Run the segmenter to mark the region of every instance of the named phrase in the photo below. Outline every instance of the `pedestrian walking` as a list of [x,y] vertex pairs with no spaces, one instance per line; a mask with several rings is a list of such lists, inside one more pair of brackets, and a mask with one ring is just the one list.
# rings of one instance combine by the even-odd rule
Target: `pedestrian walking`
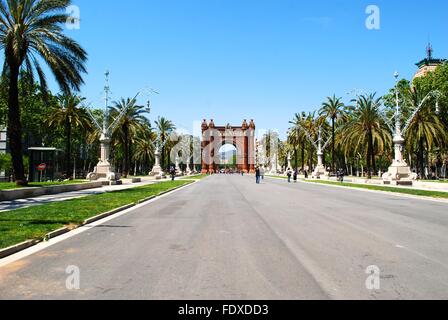
[[292,183],[291,182],[292,173],[290,169],[288,169],[287,174],[288,179],[288,183]]
[[297,183],[298,177],[298,170],[296,169],[295,168],[293,177],[294,183]]
[[170,170],[171,180],[173,181],[175,180],[176,172],[175,168],[172,166],[171,166]]
[[256,170],[256,184],[260,184],[261,176],[261,172],[259,167],[257,167]]
[[337,172],[337,178],[339,182],[343,183],[344,181],[345,174],[345,170],[343,169],[339,169]]

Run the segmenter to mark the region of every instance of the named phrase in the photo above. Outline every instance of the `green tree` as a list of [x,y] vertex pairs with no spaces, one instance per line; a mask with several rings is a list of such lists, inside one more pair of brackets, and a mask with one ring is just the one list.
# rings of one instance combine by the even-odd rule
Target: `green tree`
[[[418,160],[419,174],[421,178],[425,178],[424,162],[425,149],[429,155],[435,146],[442,147],[446,146],[446,141],[448,137],[447,128],[442,121],[438,114],[434,112],[434,99],[429,99],[415,115],[410,122],[406,134],[406,144],[408,150],[415,150],[416,146],[418,150]],[[423,91],[418,85],[413,87],[408,88],[409,93],[406,95],[410,98],[406,101],[408,107],[412,112],[417,111],[418,106],[422,103],[426,95],[426,91]]]
[[44,61],[49,67],[61,89],[66,93],[72,89],[79,90],[83,80],[81,74],[86,72],[84,65],[87,59],[87,54],[76,42],[63,34],[62,25],[68,21],[69,16],[66,12],[67,7],[71,4],[71,0],[0,0],[0,48],[4,51],[5,59],[3,74],[8,80],[8,134],[16,184],[21,185],[26,184],[22,151],[22,132],[18,82],[20,73],[22,67],[32,76],[36,70],[41,85],[45,93],[47,83],[45,74],[40,65],[40,61]]
[[5,172],[8,176],[8,174],[12,169],[12,160],[10,154],[5,153],[0,153],[0,172]]
[[[316,118],[316,112],[312,112],[307,114],[305,118],[303,120],[303,129],[305,133],[306,131],[307,140],[312,139],[313,141],[317,141],[319,128],[322,124],[322,119],[324,118]],[[315,148],[313,144],[309,140],[308,142],[309,148],[308,155],[309,161],[308,159],[309,172],[313,171],[314,167],[314,160]]]
[[[139,165],[147,169],[149,168],[150,163],[154,158],[154,145],[157,137],[155,132],[148,125],[140,136],[135,139],[135,145],[133,155],[134,161],[141,164]],[[147,173],[150,170],[146,170]]]
[[71,163],[72,157],[72,134],[74,129],[80,129],[84,131],[88,131],[92,129],[92,126],[90,118],[84,107],[82,107],[82,103],[85,99],[78,96],[70,94],[64,94],[57,97],[58,104],[51,109],[45,122],[48,127],[56,129],[61,127],[64,128],[65,134],[65,165],[67,178],[72,176],[72,167]]
[[337,98],[334,94],[333,97],[328,97],[326,102],[324,102],[320,111],[320,115],[324,117],[329,118],[331,122],[332,138],[332,171],[335,172],[335,158],[336,124],[337,121],[345,116],[345,106],[343,102],[342,103],[342,98]]
[[146,126],[149,126],[149,121],[145,116],[148,112],[147,108],[136,104],[137,102],[135,98],[129,98],[125,99],[121,99],[120,101],[114,102],[114,106],[110,108],[110,116],[114,119],[120,117],[119,124],[114,134],[118,136],[123,148],[123,176],[127,177],[130,171],[131,157],[131,144],[139,135],[139,133],[145,132]]
[[159,117],[157,121],[155,122],[158,132],[162,146],[161,154],[161,158],[162,166],[166,165],[165,161],[166,157],[166,143],[168,140],[170,136],[176,129],[176,127],[173,122],[163,117]]
[[413,82],[413,86],[418,87],[422,91],[427,93],[431,91],[436,90],[440,91],[443,95],[439,101],[440,105],[440,118],[448,125],[448,61],[446,63],[440,66],[433,72],[428,73],[425,77],[416,78]]
[[374,93],[369,95],[363,95],[358,98],[356,108],[352,107],[347,123],[343,130],[342,137],[343,135],[342,143],[348,148],[352,148],[355,154],[361,151],[366,151],[368,178],[372,179],[372,174],[376,169],[376,154],[391,145],[391,135],[389,129],[385,123],[380,109],[381,103],[381,98],[376,98]]
[[306,113],[296,113],[293,120],[289,122],[292,126],[289,130],[288,139],[291,144],[295,147],[295,155],[296,167],[297,169],[298,156],[297,151],[300,145],[301,151],[301,159],[302,171],[304,171],[305,163],[305,156],[306,146],[308,142],[307,137],[304,131],[303,127],[305,123],[306,117]]

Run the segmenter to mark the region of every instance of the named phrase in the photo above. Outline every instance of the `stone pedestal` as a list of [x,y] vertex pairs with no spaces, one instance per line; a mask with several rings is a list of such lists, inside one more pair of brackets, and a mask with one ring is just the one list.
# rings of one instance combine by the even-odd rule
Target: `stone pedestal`
[[110,151],[110,145],[111,139],[103,134],[100,139],[101,158],[100,158],[99,162],[95,168],[93,172],[88,174],[87,179],[93,181],[101,180],[112,181],[116,181],[120,180],[120,176],[112,171],[112,167],[109,161]]
[[413,181],[417,180],[417,175],[411,171],[410,167],[407,165],[406,161],[404,161],[402,153],[404,148],[404,139],[399,131],[394,137],[393,141],[395,145],[395,158],[387,173],[384,174],[382,178],[385,184],[402,185],[413,185]]
[[190,163],[187,164],[186,173],[188,175],[192,175],[193,173],[192,169],[191,171]]
[[175,162],[175,169],[177,174],[181,173],[182,169],[181,171],[179,160],[179,158],[177,155]]
[[312,176],[313,179],[319,179],[323,177],[328,176],[328,172],[327,172],[325,167],[323,164],[323,158],[324,154],[323,154],[322,150],[318,150],[318,154],[317,152],[318,158],[318,164],[313,173]]
[[315,179],[319,179],[328,175],[328,174],[325,167],[323,165],[321,166],[317,166],[314,171],[312,175],[312,178]]
[[160,153],[158,149],[158,147],[155,152],[155,164],[150,174],[152,176],[163,176],[163,174],[164,174],[161,166],[160,165]]
[[274,154],[274,155],[271,162],[271,166],[269,174],[272,175],[277,175],[279,173],[278,164],[278,158],[277,154]]
[[394,162],[389,168],[388,172],[383,175],[383,180],[385,184],[400,185],[413,185],[413,181],[417,180],[417,175],[411,171],[410,167],[404,162],[398,162],[394,161]]
[[288,159],[287,157],[288,163],[288,168],[286,169],[292,169],[290,170],[294,169],[291,162],[292,158],[290,153],[288,153]]

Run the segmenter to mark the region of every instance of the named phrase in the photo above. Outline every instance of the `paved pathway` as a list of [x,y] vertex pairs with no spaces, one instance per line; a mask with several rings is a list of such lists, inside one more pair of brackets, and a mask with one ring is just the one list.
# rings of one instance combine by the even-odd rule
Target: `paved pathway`
[[[37,299],[441,299],[448,299],[448,205],[443,203],[309,184],[289,184],[283,180],[267,179],[258,187],[252,177],[216,175],[98,226],[94,227],[25,258],[0,268],[0,298]],[[373,265],[380,267],[380,290],[372,291],[366,289],[366,269]],[[66,289],[67,267],[75,265],[80,269],[80,290],[71,291]]]

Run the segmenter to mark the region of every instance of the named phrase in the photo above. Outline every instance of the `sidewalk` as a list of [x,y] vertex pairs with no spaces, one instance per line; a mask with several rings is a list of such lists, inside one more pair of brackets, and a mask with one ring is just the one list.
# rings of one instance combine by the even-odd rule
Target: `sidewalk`
[[[393,185],[384,185],[381,179],[375,178],[370,180],[370,181],[365,178],[360,178],[349,176],[344,178],[344,182],[365,185],[371,185],[392,187],[404,189],[409,189],[427,191],[448,192],[448,183],[445,183],[433,181],[419,181],[421,180],[414,181],[413,186],[397,185],[399,186]],[[328,180],[330,181],[337,182],[335,178]]]
[[92,189],[88,189],[80,191],[69,192],[52,195],[49,195],[32,198],[15,200],[11,201],[4,201],[0,202],[0,212],[14,210],[34,206],[41,205],[53,202],[58,202],[67,200],[72,199],[84,197],[92,195],[115,191],[125,190],[137,187],[157,183],[161,181],[150,180],[148,179],[141,182],[132,184],[130,180],[125,180],[123,185],[111,186],[104,186],[101,188]]

